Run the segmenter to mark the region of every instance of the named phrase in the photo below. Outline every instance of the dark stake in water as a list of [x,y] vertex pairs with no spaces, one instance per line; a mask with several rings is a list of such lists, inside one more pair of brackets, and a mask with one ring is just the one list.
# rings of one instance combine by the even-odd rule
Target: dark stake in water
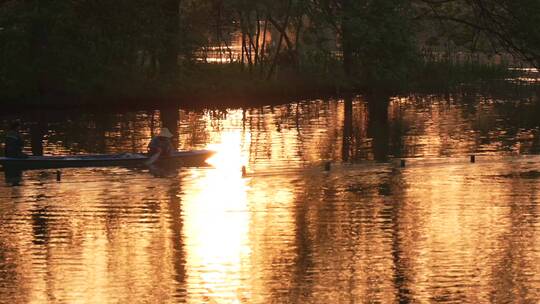
[[152,111],[108,113],[46,112],[1,117],[4,124],[13,119],[22,119],[29,153],[52,155],[145,151],[149,138],[165,125],[176,134],[175,143],[180,149],[212,148],[219,152],[209,161],[214,167],[202,168],[187,167],[171,168],[158,174],[135,168],[86,168],[14,172],[6,171],[0,182],[0,303],[390,303],[405,302],[478,303],[539,302],[540,296],[540,105],[532,97],[518,100],[457,94],[444,96],[416,96],[406,97],[370,96],[333,101],[315,100],[281,105],[239,109],[192,111],[171,107]]

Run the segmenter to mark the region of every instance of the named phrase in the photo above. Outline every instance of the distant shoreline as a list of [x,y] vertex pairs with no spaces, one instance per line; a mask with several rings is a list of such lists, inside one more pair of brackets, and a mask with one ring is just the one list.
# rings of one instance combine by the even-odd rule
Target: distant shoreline
[[[322,99],[333,98],[342,98],[341,94],[334,90],[317,90],[309,92],[302,91],[294,92],[263,92],[259,93],[255,92],[246,92],[233,94],[222,92],[195,94],[170,95],[166,96],[158,94],[153,97],[149,95],[137,97],[129,96],[50,96],[39,98],[38,97],[25,100],[3,100],[4,109],[3,112],[16,112],[28,110],[58,110],[95,109],[99,107],[106,107],[110,109],[144,109],[175,106],[184,107],[191,109],[218,108],[251,107],[261,106],[271,104],[282,104],[302,100]],[[351,91],[346,94],[356,94]]]
[[417,94],[435,94],[452,92],[465,89],[486,91],[495,90],[502,86],[538,87],[538,83],[526,84],[513,84],[504,79],[504,75],[495,73],[486,77],[475,75],[462,79],[460,72],[455,74],[453,79],[445,80],[446,74],[436,75],[432,77],[425,77],[425,81],[418,82],[398,88],[391,86],[373,89],[368,86],[355,88],[341,79],[312,79],[293,78],[289,81],[269,81],[223,78],[206,80],[202,79],[195,79],[176,89],[168,89],[168,93],[156,87],[147,89],[135,88],[128,94],[113,91],[101,94],[67,94],[51,92],[45,94],[41,97],[30,97],[14,99],[1,98],[4,112],[23,112],[28,110],[97,109],[143,109],[178,106],[190,109],[219,108],[252,107],[282,104],[297,101],[319,99],[340,99],[346,96],[352,96],[369,94],[374,92],[391,96]]

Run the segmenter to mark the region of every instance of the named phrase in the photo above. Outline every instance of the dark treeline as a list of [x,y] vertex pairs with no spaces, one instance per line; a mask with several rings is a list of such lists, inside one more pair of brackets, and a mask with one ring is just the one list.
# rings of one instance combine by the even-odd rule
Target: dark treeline
[[477,68],[488,66],[505,66],[505,57],[533,67],[540,66],[540,2],[536,0],[261,0],[132,0],[128,1],[78,0],[69,1],[9,0],[0,2],[0,94],[5,100],[84,96],[139,97],[177,96],[220,92],[224,95],[250,90],[259,92],[297,90],[319,87],[330,90],[396,87],[438,77],[445,82],[452,73],[452,67],[461,66],[469,69],[463,74],[486,73],[499,70]]

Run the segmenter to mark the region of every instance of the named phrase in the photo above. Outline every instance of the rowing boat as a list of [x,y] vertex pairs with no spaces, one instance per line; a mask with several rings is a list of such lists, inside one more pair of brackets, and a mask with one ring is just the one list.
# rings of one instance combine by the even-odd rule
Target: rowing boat
[[[120,154],[102,154],[84,155],[62,156],[31,156],[27,158],[16,158],[0,157],[0,164],[5,168],[28,169],[42,169],[55,168],[78,167],[92,167],[115,166],[134,166],[143,165],[149,159],[148,155],[139,153],[122,153]],[[169,156],[160,158],[158,163],[171,162],[178,162],[184,165],[194,166],[199,165],[204,165],[206,159],[216,152],[208,150],[193,150],[191,151],[180,151],[174,152]]]

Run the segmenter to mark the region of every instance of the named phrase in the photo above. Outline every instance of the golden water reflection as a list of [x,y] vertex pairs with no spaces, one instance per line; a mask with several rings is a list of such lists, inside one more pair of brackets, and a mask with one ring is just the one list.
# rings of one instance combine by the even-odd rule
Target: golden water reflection
[[186,282],[193,290],[188,289],[188,301],[194,303],[210,302],[214,303],[230,302],[232,298],[237,301],[248,298],[247,294],[251,289],[244,280],[244,268],[249,266],[246,261],[252,252],[248,241],[249,227],[249,215],[247,195],[248,186],[242,177],[239,168],[245,163],[240,150],[240,134],[235,132],[221,134],[220,144],[210,146],[218,153],[209,161],[215,169],[202,172],[195,170],[189,173],[191,177],[182,186],[187,188],[182,197],[185,245],[188,249],[186,253],[186,264],[188,268]]
[[[218,111],[158,111],[121,115],[100,125],[102,135],[86,140],[83,126],[100,126],[93,118],[79,120],[81,138],[64,129],[51,129],[43,150],[50,152],[89,152],[140,151],[158,127],[167,126],[177,134],[176,141],[181,149],[210,148],[217,152],[207,168],[171,168],[166,177],[154,177],[144,168],[87,168],[62,170],[62,181],[56,182],[55,171],[29,171],[22,174],[22,187],[8,187],[0,177],[0,303],[350,303],[441,302],[445,303],[536,302],[540,299],[540,249],[538,242],[540,231],[540,187],[539,126],[527,117],[509,118],[503,114],[510,106],[489,101],[464,104],[438,98],[383,98],[370,96],[367,100],[314,101],[261,108]],[[408,156],[407,167],[401,169],[392,156]],[[468,163],[468,154],[479,153],[476,164]],[[534,105],[522,104],[525,110],[535,113]],[[327,172],[323,164],[331,159],[333,164]],[[241,174],[245,165],[247,176]]]

